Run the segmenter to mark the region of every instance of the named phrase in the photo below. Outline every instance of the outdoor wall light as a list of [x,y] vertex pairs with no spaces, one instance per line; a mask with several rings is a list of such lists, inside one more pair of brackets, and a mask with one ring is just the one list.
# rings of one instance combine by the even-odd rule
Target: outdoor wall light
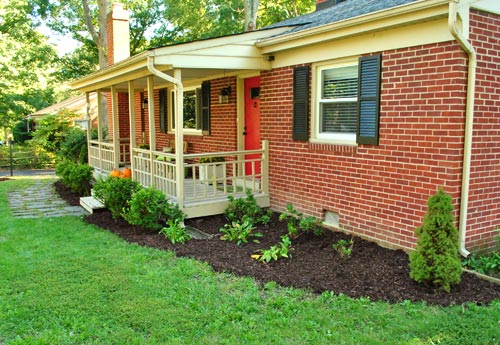
[[144,99],[143,97],[142,104],[142,109],[147,109],[148,107],[148,99],[146,96]]
[[227,86],[227,87],[221,89],[219,96],[219,103],[224,104],[230,103],[229,102],[229,96],[231,92],[231,86]]

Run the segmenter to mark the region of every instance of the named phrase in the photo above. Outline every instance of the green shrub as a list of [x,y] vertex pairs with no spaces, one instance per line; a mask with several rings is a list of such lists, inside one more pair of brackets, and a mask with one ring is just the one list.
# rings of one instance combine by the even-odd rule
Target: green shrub
[[235,198],[232,195],[228,196],[230,203],[224,212],[225,217],[227,218],[229,222],[236,222],[241,224],[246,220],[250,220],[254,224],[268,224],[270,220],[272,212],[269,210],[266,212],[258,205],[256,199],[249,188],[246,192],[246,197],[242,198]]
[[260,250],[261,254],[255,256],[259,261],[268,263],[272,260],[277,260],[281,258],[288,258],[292,256],[289,253],[291,249],[291,241],[289,235],[283,235],[279,244],[271,246],[270,249]]
[[128,202],[128,211],[123,213],[123,218],[131,224],[154,230],[159,230],[163,228],[167,222],[169,220],[173,219],[182,222],[184,218],[183,214],[175,203],[168,201],[164,193],[153,188],[145,188],[136,192]]
[[181,225],[181,220],[177,218],[178,219],[170,219],[167,221],[167,225],[160,230],[160,233],[164,234],[166,238],[170,240],[172,244],[180,243],[184,243],[192,238],[187,232],[186,228]]
[[302,213],[295,209],[292,204],[287,204],[286,211],[280,215],[279,220],[287,220],[287,226],[289,235],[296,238],[303,232],[313,232],[315,235],[320,236],[323,234],[323,228],[321,225],[321,220],[315,217],[311,216],[304,217]]
[[351,256],[354,244],[354,240],[352,237],[349,241],[342,239],[332,244],[333,249],[339,253],[342,258],[347,258]]
[[93,188],[96,198],[100,199],[110,211],[114,219],[117,219],[123,217],[123,213],[128,213],[128,203],[132,198],[133,195],[142,188],[138,182],[128,178],[112,177],[111,176],[106,179],[103,179],[96,182]]
[[467,266],[473,270],[486,275],[491,274],[496,276],[500,275],[500,253],[495,253],[480,255],[473,255],[466,259],[462,261],[463,266]]
[[410,274],[411,278],[420,283],[434,287],[444,291],[449,292],[452,284],[458,284],[461,279],[461,262],[458,256],[458,232],[454,223],[452,198],[440,188],[436,194],[430,197],[427,203],[427,211],[424,217],[422,226],[417,228],[415,232],[418,238],[416,250],[410,253]]
[[251,219],[244,217],[244,221],[240,223],[236,221],[232,221],[231,225],[227,224],[222,228],[220,228],[220,232],[224,234],[221,238],[222,240],[233,241],[237,242],[238,247],[242,243],[247,243],[250,237],[262,237],[262,233],[258,232],[254,233],[253,231],[255,228]]
[[78,128],[72,128],[66,135],[60,146],[59,156],[64,159],[68,159],[78,163],[84,163],[88,161],[87,136],[86,132]]
[[69,188],[74,192],[80,194],[78,195],[86,196],[90,195],[91,183],[93,176],[93,168],[87,164],[78,164],[73,162],[69,160],[63,160],[57,164],[55,171],[56,175],[60,177],[62,183]]

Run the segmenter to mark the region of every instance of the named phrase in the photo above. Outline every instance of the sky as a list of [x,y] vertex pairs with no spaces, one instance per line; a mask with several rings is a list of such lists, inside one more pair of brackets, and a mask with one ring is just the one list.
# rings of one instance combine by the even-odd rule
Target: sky
[[62,56],[75,50],[80,44],[79,42],[73,39],[68,35],[62,35],[59,33],[54,32],[47,27],[43,22],[37,30],[41,33],[49,38],[49,43],[55,46],[59,56]]

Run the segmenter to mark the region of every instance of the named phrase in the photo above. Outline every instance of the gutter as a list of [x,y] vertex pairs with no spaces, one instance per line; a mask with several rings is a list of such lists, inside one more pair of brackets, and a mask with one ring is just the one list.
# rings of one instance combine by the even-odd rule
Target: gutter
[[474,108],[475,87],[476,79],[476,70],[477,60],[476,53],[473,47],[459,31],[457,26],[458,8],[460,0],[451,0],[449,4],[449,12],[448,25],[451,33],[462,48],[468,55],[469,64],[468,65],[468,74],[466,104],[466,119],[464,137],[464,155],[463,160],[462,183],[460,208],[459,229],[459,251],[462,256],[466,257],[471,254],[465,247],[469,193],[470,174],[471,166],[471,157],[473,130]]
[[[147,65],[148,71],[159,78],[160,78],[174,84],[177,88],[175,105],[175,117],[176,115],[175,123],[179,124],[183,124],[183,107],[181,106],[183,103],[183,85],[180,79],[180,70],[174,70],[174,76],[179,75],[179,78],[172,77],[156,69],[154,65],[154,52],[151,52],[147,57]],[[184,176],[183,139],[183,126],[177,125],[175,129],[175,146],[177,149],[175,150],[176,160],[176,185],[177,205],[182,211],[184,207]],[[148,95],[150,98],[152,95]]]

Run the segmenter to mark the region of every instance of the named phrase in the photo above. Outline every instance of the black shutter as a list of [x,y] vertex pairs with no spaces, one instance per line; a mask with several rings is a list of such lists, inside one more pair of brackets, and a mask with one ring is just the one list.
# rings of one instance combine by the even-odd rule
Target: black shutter
[[160,130],[161,132],[166,133],[167,131],[167,119],[166,96],[167,94],[166,89],[162,89],[160,90],[159,91],[159,102]]
[[379,138],[379,119],[380,97],[381,60],[381,54],[372,56],[362,57],[359,60],[359,75],[358,98],[358,113],[357,136],[356,141],[360,144],[372,144],[377,145]]
[[307,141],[309,137],[308,119],[309,111],[309,107],[310,71],[310,66],[301,66],[294,68],[293,83],[293,113],[292,136],[293,140],[303,141]]
[[210,134],[210,82],[206,81],[202,83],[201,92],[201,128],[204,134]]

